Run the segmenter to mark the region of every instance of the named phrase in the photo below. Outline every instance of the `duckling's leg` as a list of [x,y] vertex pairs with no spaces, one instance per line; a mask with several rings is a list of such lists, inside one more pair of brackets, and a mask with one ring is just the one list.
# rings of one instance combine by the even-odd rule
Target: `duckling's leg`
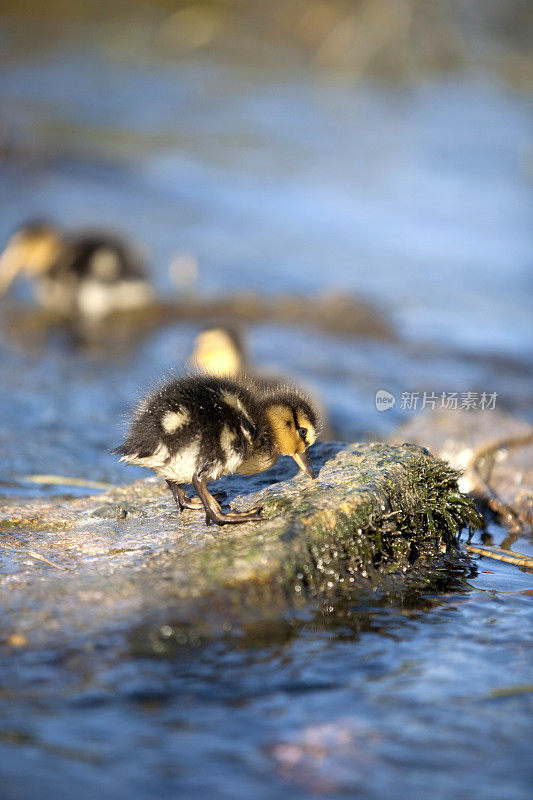
[[204,505],[206,516],[206,524],[213,522],[219,525],[240,523],[252,521],[260,521],[263,519],[259,514],[260,509],[255,508],[247,512],[235,512],[223,513],[219,504],[209,492],[207,488],[205,478],[201,478],[195,474],[192,479],[194,488]]
[[[172,493],[176,503],[180,511],[187,509],[192,510],[204,510],[204,505],[200,498],[195,496],[196,497],[189,498],[182,486],[175,482],[169,480],[165,480]],[[225,493],[212,495],[218,501],[224,500],[225,496]]]
[[179,510],[182,511],[186,509],[197,510],[202,507],[198,502],[194,502],[190,499],[181,485],[170,480],[165,480],[172,493]]

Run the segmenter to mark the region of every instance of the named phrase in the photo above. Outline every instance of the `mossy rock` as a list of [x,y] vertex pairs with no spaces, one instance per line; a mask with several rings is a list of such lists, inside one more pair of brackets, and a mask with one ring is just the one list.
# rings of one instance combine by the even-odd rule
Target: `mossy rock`
[[[319,477],[315,482],[298,473],[291,459],[283,459],[271,470],[253,478],[232,477],[218,483],[238,510],[262,504],[264,522],[208,528],[200,511],[177,513],[169,492],[151,478],[96,496],[55,504],[50,500],[3,508],[5,539],[11,550],[1,550],[0,590],[6,639],[14,632],[23,634],[29,643],[83,637],[93,642],[101,633],[167,622],[204,633],[223,629],[226,621],[281,617],[311,599],[355,593],[358,587],[384,589],[407,572],[421,571],[446,552],[454,552],[458,532],[465,526],[480,523],[471,501],[457,490],[457,471],[418,446],[409,445],[317,443],[312,452]],[[63,572],[27,557],[30,549],[67,568]],[[46,529],[47,514],[54,522]]]

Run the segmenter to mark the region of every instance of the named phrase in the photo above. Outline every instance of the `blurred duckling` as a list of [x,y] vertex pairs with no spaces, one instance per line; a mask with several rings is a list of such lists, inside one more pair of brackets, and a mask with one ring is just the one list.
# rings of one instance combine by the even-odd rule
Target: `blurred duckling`
[[0,258],[0,296],[6,293],[15,279],[22,274],[32,280],[36,299],[47,310],[72,320],[99,322],[113,312],[140,308],[153,302],[156,294],[147,279],[142,257],[126,243],[111,235],[96,233],[65,233],[48,222],[34,222],[19,229],[10,239]]
[[255,474],[271,468],[280,455],[290,455],[309,477],[314,478],[312,463],[306,449],[316,441],[319,423],[315,409],[307,398],[294,387],[280,386],[274,391],[262,392],[244,379],[232,379],[201,374],[172,379],[145,399],[135,413],[125,442],[113,451],[121,456],[120,461],[149,468],[165,479],[180,510],[202,507],[188,497],[182,485],[191,482],[205,510],[207,524],[214,523],[219,525],[261,520],[260,507],[244,512],[223,512],[219,503],[208,491],[206,483],[228,474]]
[[190,361],[193,368],[213,375],[229,377],[236,376],[245,372],[248,364],[248,357],[243,338],[238,329],[224,323],[216,324],[216,323],[205,328],[196,336]]

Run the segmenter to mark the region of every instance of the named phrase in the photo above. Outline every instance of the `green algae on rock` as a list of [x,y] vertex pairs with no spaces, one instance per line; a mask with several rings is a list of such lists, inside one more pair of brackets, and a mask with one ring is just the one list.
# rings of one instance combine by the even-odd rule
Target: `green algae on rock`
[[[71,641],[80,635],[92,642],[102,633],[171,620],[194,631],[221,631],[226,619],[248,620],[281,617],[310,599],[357,591],[359,587],[385,590],[400,575],[420,571],[456,547],[458,533],[465,525],[477,526],[480,521],[471,501],[457,490],[458,472],[420,447],[410,445],[318,443],[313,449],[313,459],[319,475],[315,482],[294,473],[296,467],[283,459],[269,472],[250,478],[231,476],[223,484],[235,508],[263,505],[264,522],[215,529],[206,527],[202,513],[190,511],[179,516],[161,484],[152,478],[99,495],[65,502],[33,501],[23,506],[4,507],[2,516],[20,523],[9,528],[11,539],[23,548],[30,548],[70,570],[61,572],[13,555],[0,564],[0,596],[4,611],[4,632],[24,635],[30,644],[59,639]],[[44,524],[49,513],[54,521],[48,530]]]
[[406,438],[413,442],[426,444],[434,454],[446,460],[461,472],[459,484],[462,491],[470,493],[492,509],[514,535],[522,533],[531,540],[533,535],[533,425],[499,410],[440,409],[421,414],[408,421],[390,438],[390,442],[401,442]]

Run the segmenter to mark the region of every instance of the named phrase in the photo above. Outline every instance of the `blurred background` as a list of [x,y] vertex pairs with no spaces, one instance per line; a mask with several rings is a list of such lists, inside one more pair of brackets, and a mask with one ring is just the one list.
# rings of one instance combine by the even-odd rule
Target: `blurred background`
[[[0,494],[18,498],[94,491],[23,480],[36,472],[123,484],[148,473],[118,464],[108,450],[119,443],[125,415],[144,388],[168,370],[188,363],[196,336],[221,306],[238,310],[253,365],[300,381],[322,401],[334,437],[348,441],[383,438],[422,409],[401,401],[405,394],[491,393],[498,409],[532,420],[532,250],[531,29],[533,5],[526,0],[215,0],[208,2],[157,0],[3,0],[0,17],[0,248],[29,219],[48,218],[63,228],[111,231],[142,251],[161,306],[146,320],[140,315],[118,330],[102,322],[96,340],[42,315],[25,281],[17,281],[0,301]],[[275,628],[253,631],[241,645],[182,649],[166,658],[112,651],[31,654],[2,664],[0,747],[6,796],[71,798],[122,797],[305,798],[310,796],[384,798],[449,798],[525,800],[531,793],[531,660],[526,651],[531,618],[531,576],[505,564],[481,562],[443,577],[441,594],[407,593],[401,602],[369,597],[334,614],[332,607]],[[16,580],[13,564],[6,554],[4,579]],[[376,405],[377,391],[395,398],[383,408]]]

